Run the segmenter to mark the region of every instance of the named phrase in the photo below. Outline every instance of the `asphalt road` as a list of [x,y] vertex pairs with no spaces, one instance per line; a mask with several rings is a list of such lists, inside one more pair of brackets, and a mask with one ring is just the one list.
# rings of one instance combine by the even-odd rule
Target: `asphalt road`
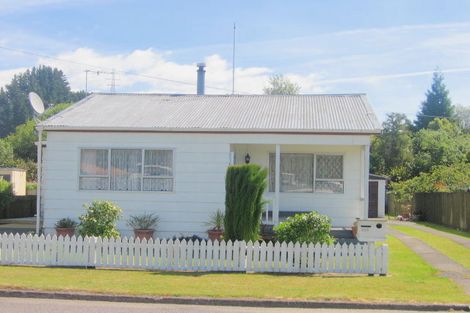
[[[307,309],[263,308],[231,307],[207,306],[177,305],[169,304],[151,304],[129,303],[103,302],[67,300],[34,299],[23,298],[0,298],[0,313],[76,313],[80,312],[93,313],[153,313],[157,312],[162,313],[213,313],[217,312],[238,313],[282,313],[295,313],[293,312],[308,313],[312,312],[321,313],[338,313],[349,312],[372,313],[383,313],[400,312],[398,311],[364,310],[313,309]],[[415,311],[406,311],[411,313]]]

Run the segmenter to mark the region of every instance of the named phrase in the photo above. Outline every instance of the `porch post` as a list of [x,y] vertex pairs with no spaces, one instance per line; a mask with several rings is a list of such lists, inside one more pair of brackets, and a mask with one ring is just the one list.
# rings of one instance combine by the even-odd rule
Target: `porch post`
[[363,220],[368,218],[369,195],[368,197],[369,192],[368,187],[369,189],[369,167],[370,149],[370,145],[364,145],[363,148],[363,159],[361,163],[363,163],[363,179],[362,190],[361,194],[364,206],[363,216]]
[[273,209],[273,221],[274,225],[278,225],[279,223],[279,213],[280,191],[280,145],[276,143],[275,160],[275,199]]

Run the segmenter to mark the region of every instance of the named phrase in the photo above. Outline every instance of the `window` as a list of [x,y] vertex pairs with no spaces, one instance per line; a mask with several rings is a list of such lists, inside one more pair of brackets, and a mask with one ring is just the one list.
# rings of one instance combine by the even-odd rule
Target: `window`
[[173,191],[173,150],[117,149],[82,149],[81,154],[80,169],[79,188],[82,190],[104,190],[127,191]]
[[315,190],[316,192],[337,193],[344,193],[343,168],[343,156],[339,155],[316,155],[316,169]]
[[[304,154],[282,153],[280,157],[281,161],[280,168],[280,192],[291,192],[310,193],[314,192],[337,193],[344,193],[343,168],[343,156],[339,155],[324,155]],[[269,192],[275,192],[275,154],[270,152],[269,159]]]

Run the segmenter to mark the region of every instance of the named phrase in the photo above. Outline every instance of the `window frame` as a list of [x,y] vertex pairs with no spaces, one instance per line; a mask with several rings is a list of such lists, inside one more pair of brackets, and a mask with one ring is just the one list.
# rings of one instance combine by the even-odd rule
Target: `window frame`
[[[171,194],[176,192],[176,169],[175,165],[176,155],[176,148],[164,146],[160,147],[124,147],[120,146],[114,147],[90,146],[78,147],[78,161],[77,190],[80,192],[101,192],[124,193],[152,193]],[[140,190],[111,190],[111,150],[141,150],[141,160],[142,164],[140,174],[141,186]],[[172,170],[173,176],[144,176],[144,171],[145,151],[158,151],[162,150],[164,151],[172,151]],[[81,150],[108,150],[108,175],[81,175]],[[147,190],[143,190],[143,182],[144,178],[151,178],[172,179],[172,191]],[[80,179],[83,177],[108,178],[108,189],[80,189]]]
[[[281,191],[281,188],[279,188],[279,193],[294,194],[309,194],[332,195],[344,195],[346,190],[345,181],[345,153],[325,152],[317,152],[313,153],[305,152],[281,152],[281,154],[308,154],[313,156],[313,169],[312,173],[313,177],[313,192],[307,192]],[[343,174],[341,179],[317,179],[316,175],[317,155],[326,156],[342,156],[342,166]],[[335,182],[340,181],[343,185],[343,192],[324,192],[316,190],[316,184],[317,180],[320,181],[328,181]],[[269,188],[269,182],[271,179],[271,174],[270,167],[271,169],[270,158],[270,154],[275,154],[275,152],[269,151],[267,159],[268,161],[268,193],[274,194],[275,190],[271,191]],[[274,166],[274,176],[275,174],[275,168]],[[275,187],[275,181],[274,183],[274,189]]]

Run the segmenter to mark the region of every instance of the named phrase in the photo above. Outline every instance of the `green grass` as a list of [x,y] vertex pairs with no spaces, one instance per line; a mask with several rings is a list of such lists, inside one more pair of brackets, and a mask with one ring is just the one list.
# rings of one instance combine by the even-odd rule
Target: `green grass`
[[452,228],[427,222],[417,222],[417,224],[431,228],[441,231],[456,235],[468,238],[470,238],[470,232],[468,232]]
[[388,241],[390,249],[390,275],[385,277],[318,275],[243,274],[239,273],[187,273],[111,270],[97,270],[33,267],[7,266],[0,267],[0,288],[22,288],[48,290],[84,291],[96,293],[105,293],[139,295],[211,297],[231,297],[285,299],[303,299],[344,300],[386,302],[397,301],[404,302],[470,303],[470,296],[466,296],[461,289],[447,278],[439,277],[437,272],[417,255],[395,238],[389,237]]
[[463,246],[450,239],[436,235],[413,228],[408,226],[398,225],[391,225],[391,227],[397,230],[406,234],[417,238],[421,240],[440,252],[446,255],[453,260],[458,263],[464,266],[465,268],[470,269],[470,249]]

